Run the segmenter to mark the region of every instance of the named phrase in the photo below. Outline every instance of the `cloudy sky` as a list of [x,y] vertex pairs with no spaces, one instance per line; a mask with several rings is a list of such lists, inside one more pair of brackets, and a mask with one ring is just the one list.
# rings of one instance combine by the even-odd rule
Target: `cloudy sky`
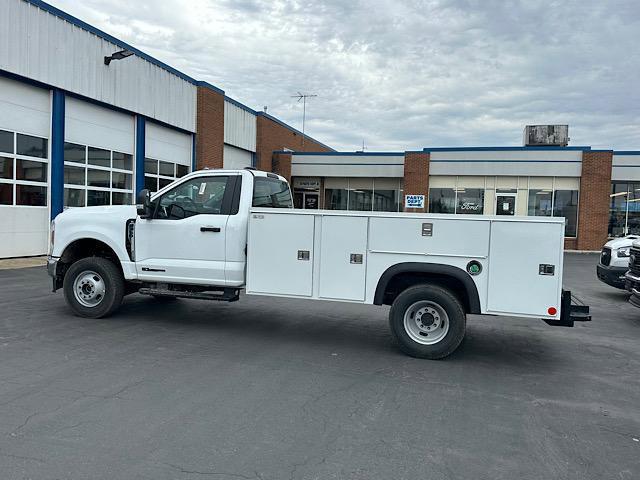
[[507,2],[500,0],[393,0],[381,1],[335,0],[320,2],[284,0],[51,0],[52,4],[92,24],[196,78],[210,82],[257,111],[268,105],[268,112],[301,129],[302,106],[289,96],[300,91],[319,95],[308,102],[306,133],[340,150],[362,149],[363,139],[367,150],[403,150],[434,146],[521,145],[524,124],[569,123],[571,144],[620,149],[640,149],[640,1],[587,0],[550,2],[535,0]]

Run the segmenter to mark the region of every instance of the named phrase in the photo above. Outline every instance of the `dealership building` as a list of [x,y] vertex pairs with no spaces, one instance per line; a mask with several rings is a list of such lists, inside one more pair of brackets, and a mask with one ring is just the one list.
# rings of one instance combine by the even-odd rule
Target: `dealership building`
[[94,205],[131,204],[140,189],[157,190],[195,169],[253,167],[282,174],[291,181],[296,207],[369,211],[401,211],[468,214],[566,216],[566,249],[598,250],[607,237],[640,232],[640,152],[593,149],[587,146],[545,146],[501,147],[427,148],[417,151],[389,152],[338,152],[264,112],[257,111],[226,95],[223,89],[193,78],[106,33],[40,0],[5,0],[0,3],[0,258],[46,254],[50,220],[65,209]]

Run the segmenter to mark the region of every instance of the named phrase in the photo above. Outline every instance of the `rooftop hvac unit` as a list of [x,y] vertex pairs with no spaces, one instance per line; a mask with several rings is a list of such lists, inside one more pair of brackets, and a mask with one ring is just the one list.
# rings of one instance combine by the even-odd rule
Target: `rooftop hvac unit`
[[527,125],[524,130],[524,136],[523,140],[524,146],[567,146],[569,141],[568,132],[568,125]]

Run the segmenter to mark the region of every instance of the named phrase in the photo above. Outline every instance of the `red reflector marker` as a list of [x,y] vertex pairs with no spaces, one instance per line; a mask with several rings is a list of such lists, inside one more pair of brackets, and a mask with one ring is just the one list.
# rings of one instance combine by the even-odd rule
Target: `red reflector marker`
[[554,316],[552,315],[556,315],[557,311],[558,310],[554,307],[549,307],[548,310],[548,314]]

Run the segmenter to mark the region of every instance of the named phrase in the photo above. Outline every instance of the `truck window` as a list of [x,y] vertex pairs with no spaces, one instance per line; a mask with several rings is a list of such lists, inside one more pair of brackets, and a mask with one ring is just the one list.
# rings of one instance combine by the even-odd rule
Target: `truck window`
[[282,208],[292,208],[292,198],[288,183],[282,180],[266,177],[255,177],[254,182],[253,201],[252,206],[257,207]]
[[158,199],[159,203],[155,218],[162,219],[177,220],[201,214],[220,214],[222,209],[222,204],[228,180],[227,176],[217,176],[213,177],[197,177],[187,181],[177,186],[165,193]]

